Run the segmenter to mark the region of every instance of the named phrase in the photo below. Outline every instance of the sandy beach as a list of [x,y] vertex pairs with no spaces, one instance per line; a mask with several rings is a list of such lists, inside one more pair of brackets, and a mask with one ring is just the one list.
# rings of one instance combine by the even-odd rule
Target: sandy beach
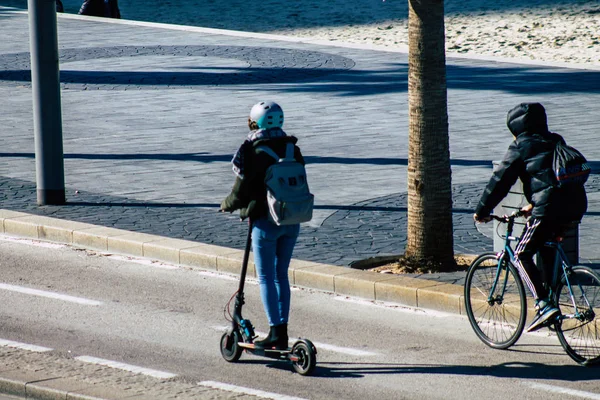
[[[600,65],[600,2],[594,1],[566,5],[542,6],[519,10],[511,9],[501,10],[463,11],[447,12],[445,21],[446,29],[446,46],[448,54],[461,53],[545,61]],[[278,33],[355,43],[365,43],[387,47],[402,45],[408,45],[408,25],[406,19],[395,19],[380,23],[346,27],[332,27],[298,28],[292,32],[283,30]]]
[[[405,48],[408,43],[407,0],[296,0],[292,2],[277,0],[263,0],[257,8],[256,3],[243,0],[177,0],[154,2],[143,0],[119,0],[122,18],[136,20],[277,34],[339,42],[366,44],[391,48]],[[445,0],[447,55],[459,53],[553,62],[575,63],[600,66],[600,0],[531,0],[524,5],[513,0]],[[63,0],[66,12],[77,13],[82,0]],[[27,0],[0,0],[0,5],[5,5],[26,8]]]

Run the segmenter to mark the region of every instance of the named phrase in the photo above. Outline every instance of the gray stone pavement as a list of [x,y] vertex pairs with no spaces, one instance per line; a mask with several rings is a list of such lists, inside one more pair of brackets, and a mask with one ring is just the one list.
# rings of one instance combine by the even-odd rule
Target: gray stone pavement
[[[249,108],[260,99],[273,99],[285,107],[287,133],[296,135],[307,159],[311,188],[316,197],[315,220],[303,227],[294,258],[342,266],[375,256],[402,254],[406,238],[407,90],[407,54],[356,46],[348,47],[256,34],[154,25],[129,21],[93,19],[70,15],[59,15],[59,35],[67,205],[38,207],[35,198],[35,172],[27,23],[27,14],[0,9],[1,31],[12,40],[0,43],[1,148],[0,152],[0,196],[1,208],[242,249],[246,227],[233,215],[217,214],[218,206],[234,182],[229,161],[246,134],[245,122]],[[600,130],[596,109],[600,99],[600,71],[448,56],[448,94],[454,197],[455,250],[460,253],[478,253],[492,249],[491,230],[482,236],[471,221],[472,210],[491,171],[492,160],[501,158],[511,138],[504,121],[507,109],[523,101],[540,101],[548,107],[550,129],[563,134],[597,166],[600,153],[597,134]],[[581,227],[581,255],[583,260],[600,259],[600,250],[594,245],[598,234],[598,175],[593,175],[588,184],[590,211]]]

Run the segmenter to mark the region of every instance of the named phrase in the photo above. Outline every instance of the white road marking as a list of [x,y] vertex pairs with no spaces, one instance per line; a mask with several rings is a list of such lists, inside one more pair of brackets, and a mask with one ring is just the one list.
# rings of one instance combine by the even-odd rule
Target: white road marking
[[102,302],[88,299],[84,298],[71,296],[53,292],[45,291],[7,284],[0,283],[0,290],[4,290],[22,293],[37,296],[55,299],[79,304],[86,305],[95,306],[99,306],[103,304]]
[[402,305],[395,303],[361,299],[346,296],[336,295],[334,300],[372,307],[383,308],[383,309],[396,311],[404,313],[425,315],[435,317],[440,317],[444,318],[451,317],[461,317],[455,313],[451,313],[429,309],[425,309],[411,306]]
[[375,356],[378,354],[373,352],[346,347],[342,347],[313,341],[312,343],[314,344],[318,351],[321,350],[326,350],[338,353],[346,354],[354,356]]
[[10,242],[25,244],[40,247],[54,249],[64,248],[68,246],[67,245],[56,243],[33,240],[15,237],[10,236],[0,235],[0,240]]
[[168,379],[178,376],[172,373],[163,371],[155,370],[133,365],[123,363],[115,361],[98,358],[90,356],[78,356],[80,357],[75,357],[75,359],[83,362],[106,366],[112,368],[118,369],[162,379]]
[[[161,269],[174,270],[180,270],[185,269],[183,266],[171,264],[155,260],[141,258],[130,256],[124,256],[112,254],[107,254],[106,258],[125,262],[129,262]],[[198,275],[232,281],[239,281],[239,275],[235,275],[230,273],[225,273],[217,271],[205,270],[201,270],[199,271],[195,271]],[[257,279],[248,277],[246,279],[246,283],[254,285],[258,285]]]
[[106,258],[118,261],[129,262],[161,269],[174,270],[182,269],[182,267],[175,265],[149,259],[145,259],[134,257],[128,256],[124,256],[112,254],[107,254]]
[[536,383],[528,383],[532,388],[546,391],[558,394],[566,394],[572,396],[588,399],[592,399],[599,400],[600,398],[600,394],[571,389],[566,388],[558,386]]
[[0,346],[7,347],[9,347],[36,352],[48,352],[53,350],[53,349],[45,347],[13,341],[9,340],[0,339]]
[[206,276],[212,278],[217,278],[225,280],[234,281],[239,281],[239,278],[229,274],[225,274],[217,272],[209,271],[195,271],[201,276]]
[[[355,356],[376,356],[378,353],[352,348],[344,347],[318,342],[310,341],[317,347],[317,351],[323,350]],[[229,331],[230,326],[212,326],[212,329],[223,332]],[[256,335],[263,337],[267,336],[266,332],[255,331]],[[289,339],[289,344],[292,345],[297,340],[294,338]]]
[[304,400],[306,399],[295,397],[274,393],[267,392],[250,388],[243,387],[219,382],[211,381],[203,381],[197,383],[198,385],[211,388],[229,391],[231,392],[252,395],[263,398],[271,399],[276,400]]
[[224,326],[220,326],[214,325],[210,327],[212,328],[211,329],[221,332],[226,332],[231,326],[232,325]]

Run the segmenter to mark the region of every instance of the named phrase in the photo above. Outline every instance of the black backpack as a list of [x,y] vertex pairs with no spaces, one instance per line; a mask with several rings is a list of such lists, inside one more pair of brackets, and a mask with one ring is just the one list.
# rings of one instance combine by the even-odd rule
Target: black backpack
[[585,157],[576,149],[568,145],[562,140],[557,142],[554,150],[553,161],[553,169],[557,182],[557,186],[560,187],[567,185],[574,184],[584,185],[592,171]]

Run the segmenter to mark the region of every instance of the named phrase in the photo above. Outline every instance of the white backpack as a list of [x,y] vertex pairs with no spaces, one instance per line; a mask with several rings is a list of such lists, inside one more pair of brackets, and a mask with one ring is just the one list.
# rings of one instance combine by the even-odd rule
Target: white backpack
[[306,172],[303,165],[294,159],[294,144],[287,142],[285,158],[280,158],[273,150],[266,146],[259,146],[255,149],[265,153],[278,161],[267,169],[265,177],[265,182],[267,189],[267,200],[269,211],[269,219],[277,225],[290,225],[310,221],[312,218],[314,202],[314,196],[310,193],[306,177]]

